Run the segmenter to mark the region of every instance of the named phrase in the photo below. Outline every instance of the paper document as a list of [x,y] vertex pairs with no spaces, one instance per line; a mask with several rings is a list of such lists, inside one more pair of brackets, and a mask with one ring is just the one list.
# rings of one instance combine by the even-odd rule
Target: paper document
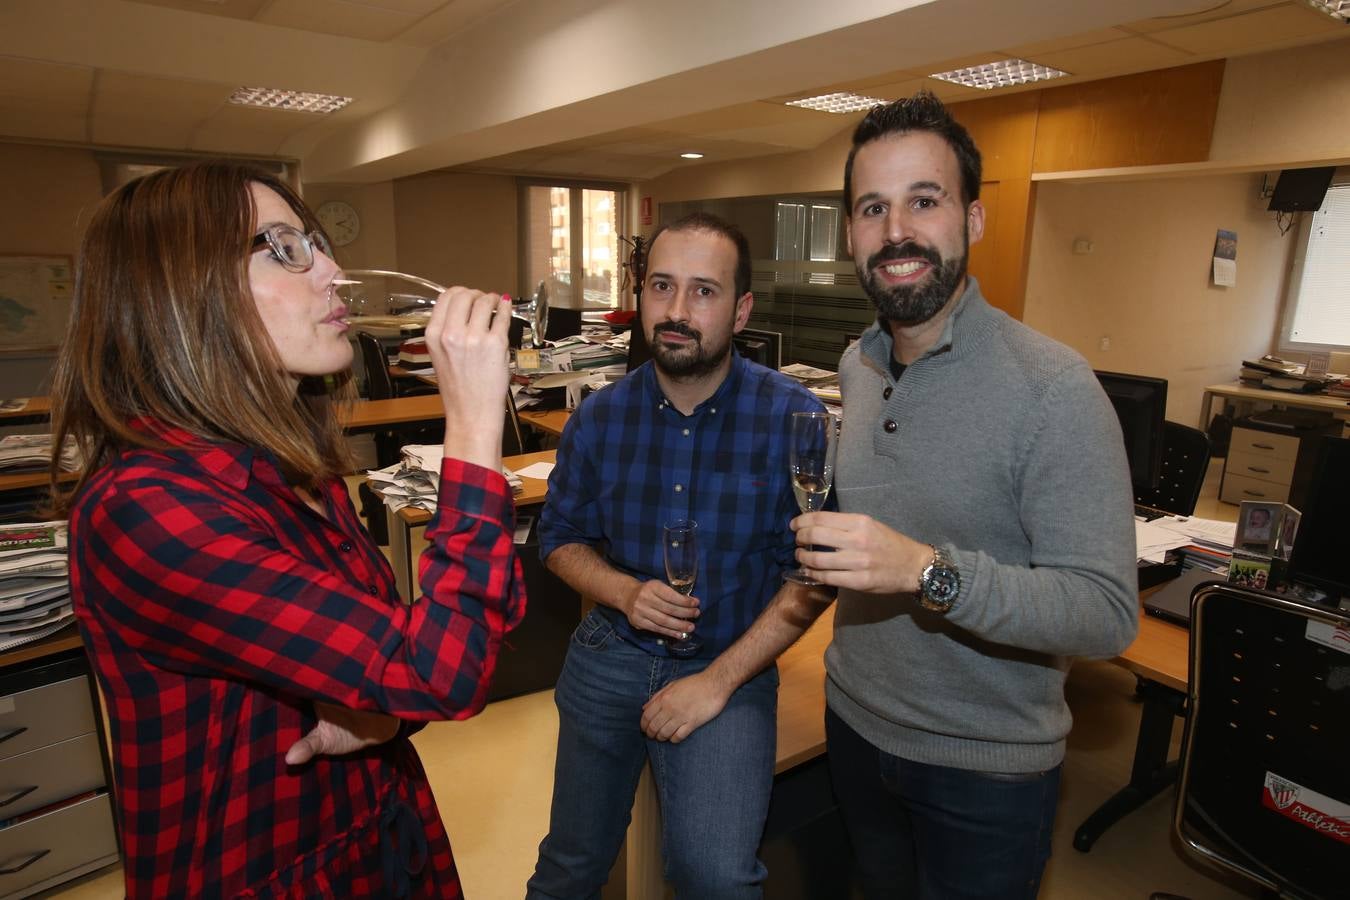
[[515,470],[515,474],[523,478],[527,478],[545,480],[549,477],[554,467],[554,463],[542,462],[537,462],[518,470]]

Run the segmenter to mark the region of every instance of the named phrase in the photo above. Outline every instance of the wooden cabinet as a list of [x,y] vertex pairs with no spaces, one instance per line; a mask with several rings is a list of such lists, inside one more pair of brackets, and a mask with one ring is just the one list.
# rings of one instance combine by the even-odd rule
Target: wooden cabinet
[[0,897],[24,897],[119,860],[109,787],[109,773],[88,664],[81,650],[69,650],[51,657],[32,659],[0,668],[0,817]]
[[1284,427],[1263,424],[1249,420],[1239,420],[1233,428],[1219,493],[1220,501],[1236,504],[1246,500],[1270,503],[1288,503],[1301,511],[1306,503],[1309,484],[1322,435],[1340,433],[1340,422],[1310,427]]

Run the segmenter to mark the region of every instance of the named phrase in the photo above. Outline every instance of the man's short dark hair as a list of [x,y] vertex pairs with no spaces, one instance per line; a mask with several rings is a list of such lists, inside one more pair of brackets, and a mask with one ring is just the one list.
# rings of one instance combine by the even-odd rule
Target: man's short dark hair
[[735,298],[739,298],[751,290],[751,258],[748,240],[737,226],[713,214],[704,212],[693,212],[671,223],[660,225],[648,243],[644,262],[643,279],[646,275],[646,262],[650,260],[657,239],[666,231],[677,232],[699,231],[718,235],[731,241],[735,247],[737,256],[734,279]]
[[928,132],[941,137],[951,147],[959,163],[963,205],[968,205],[979,198],[982,166],[980,154],[967,130],[954,119],[941,101],[929,91],[923,89],[911,97],[872,107],[854,132],[844,174],[844,199],[846,212],[852,213],[852,172],[855,156],[861,147],[882,137],[916,132]]

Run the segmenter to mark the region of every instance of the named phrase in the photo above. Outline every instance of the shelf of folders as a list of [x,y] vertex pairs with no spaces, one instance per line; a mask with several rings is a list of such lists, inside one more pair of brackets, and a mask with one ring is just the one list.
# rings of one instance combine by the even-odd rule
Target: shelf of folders
[[0,525],[0,653],[43,638],[72,625],[74,621],[69,582],[66,521]]

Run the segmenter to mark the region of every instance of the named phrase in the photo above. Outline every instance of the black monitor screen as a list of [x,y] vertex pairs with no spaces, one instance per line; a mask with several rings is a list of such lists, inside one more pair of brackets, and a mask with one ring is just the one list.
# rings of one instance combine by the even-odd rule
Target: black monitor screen
[[1167,380],[1158,378],[1120,373],[1097,371],[1096,375],[1118,416],[1122,432],[1133,485],[1137,490],[1151,490],[1157,488],[1161,467],[1164,423],[1166,414]]
[[1321,207],[1335,171],[1335,167],[1316,167],[1310,168],[1284,170],[1279,175],[1268,206],[1268,211],[1294,212],[1299,211],[1318,211]]
[[1346,511],[1350,509],[1350,439],[1323,436],[1304,508],[1295,534],[1290,567],[1294,580],[1308,584],[1337,596],[1350,596],[1350,557],[1347,553],[1344,527]]
[[733,336],[733,342],[740,354],[759,364],[776,370],[781,367],[781,333],[748,328],[744,328]]

